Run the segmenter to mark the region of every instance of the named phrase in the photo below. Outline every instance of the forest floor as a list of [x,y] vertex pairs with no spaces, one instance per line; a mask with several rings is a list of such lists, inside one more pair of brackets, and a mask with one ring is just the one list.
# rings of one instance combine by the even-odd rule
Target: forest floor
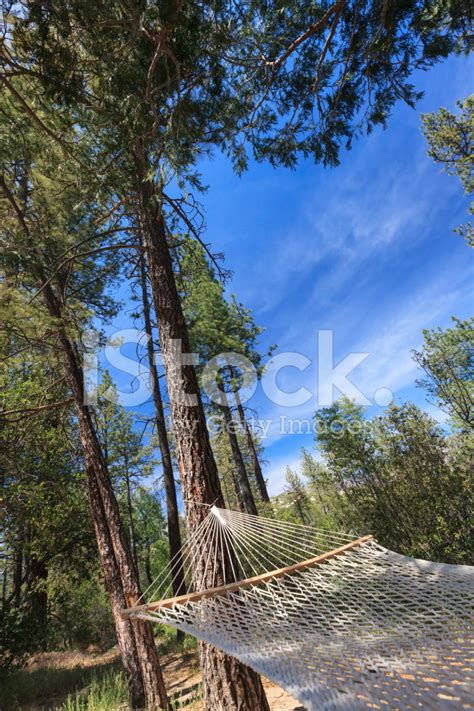
[[[0,711],[43,711],[57,709],[63,711],[106,711],[127,711],[129,705],[120,701],[120,694],[125,693],[119,688],[121,666],[118,652],[116,648],[104,653],[84,652],[49,652],[33,656],[26,667],[10,675],[0,694]],[[184,651],[179,649],[160,655],[167,688],[175,709],[186,711],[203,711],[201,678],[196,650]],[[275,684],[264,678],[264,685],[271,711],[305,711],[300,703]],[[96,693],[93,700],[93,687],[105,688],[115,685],[115,690]],[[109,693],[110,702],[106,701]]]

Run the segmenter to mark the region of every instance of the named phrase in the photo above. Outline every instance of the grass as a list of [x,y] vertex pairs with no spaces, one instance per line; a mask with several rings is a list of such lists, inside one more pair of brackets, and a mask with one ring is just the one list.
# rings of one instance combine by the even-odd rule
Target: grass
[[[14,711],[35,709],[35,711],[44,711],[52,709],[58,711],[129,711],[129,693],[126,677],[123,670],[117,669],[112,664],[105,667],[93,668],[56,669],[48,668],[30,672],[16,672],[9,677],[6,684],[2,684],[0,703],[0,711]],[[171,708],[175,711],[193,711],[202,700],[202,684],[192,689],[186,689],[176,694],[171,700]]]
[[50,667],[34,670],[18,670],[11,673],[1,680],[0,711],[20,711],[32,709],[55,709],[62,708],[61,703],[68,694],[76,694],[95,683],[95,690],[103,677],[108,678],[117,673],[120,665],[116,663],[86,667],[78,666],[71,668],[56,668]]
[[[49,711],[53,709],[57,711],[124,711],[129,709],[129,695],[126,676],[119,660],[103,659],[91,659],[91,666],[84,666],[84,655],[71,653],[70,660],[57,659],[49,659],[48,663],[58,666],[42,666],[36,669],[20,669],[12,672],[0,679],[0,711]],[[179,668],[184,663],[186,667],[185,675],[197,673],[198,669],[193,653],[197,646],[197,640],[186,635],[183,640],[177,641],[175,629],[166,628],[159,631],[158,650],[161,657],[171,653],[179,656]],[[202,699],[202,685],[196,684],[192,687],[175,689],[171,702],[173,711],[193,711]]]
[[[77,693],[69,695],[64,704],[59,707],[58,711],[115,711],[119,709],[124,711],[129,709],[129,696],[127,684],[124,673],[110,671],[100,679],[93,678],[89,687]],[[203,698],[202,684],[193,693],[192,699],[176,697],[171,699],[171,710],[176,711],[184,710],[192,711]]]
[[129,709],[129,693],[127,681],[125,675],[122,671],[116,672],[109,670],[100,677],[94,676],[89,686],[77,693],[70,694],[67,698],[64,704],[59,707],[60,711],[107,711],[120,708]]
[[189,635],[185,635],[183,639],[178,640],[177,635],[177,631],[173,628],[163,625],[158,628],[159,630],[158,652],[160,656],[173,652],[181,653],[190,652],[197,649],[198,645],[197,639]]

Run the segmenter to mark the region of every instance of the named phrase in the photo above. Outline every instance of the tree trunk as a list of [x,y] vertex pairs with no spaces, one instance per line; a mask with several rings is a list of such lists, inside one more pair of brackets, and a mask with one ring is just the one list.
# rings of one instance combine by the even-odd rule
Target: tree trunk
[[145,553],[145,557],[144,564],[145,572],[146,586],[149,587],[153,584],[153,580],[151,568],[151,548],[150,541],[148,538],[146,542]]
[[[161,350],[166,377],[173,424],[174,439],[176,448],[187,520],[192,533],[206,515],[207,508],[199,504],[224,506],[217,469],[210,443],[196,372],[192,364],[183,364],[178,354],[190,354],[188,333],[177,289],[161,211],[154,200],[154,187],[147,177],[147,159],[144,151],[139,147],[136,157],[140,225],[147,249],[151,286],[158,326]],[[270,711],[259,676],[240,663],[208,645],[202,644],[200,648],[206,707],[209,711],[224,709],[228,711]],[[200,570],[194,570],[195,580],[202,580],[204,584],[212,585],[212,570],[206,570],[204,561]],[[226,561],[218,558],[218,570],[219,582],[224,582],[224,568]]]
[[224,711],[239,710],[257,711],[261,709],[270,710],[259,675],[249,667],[244,665],[236,659],[209,645],[201,643],[200,648],[201,663],[205,671],[203,675],[203,683],[206,708],[210,711]]
[[181,561],[181,538],[176,488],[169,442],[167,433],[165,416],[158,374],[154,355],[153,336],[150,313],[150,305],[148,295],[145,260],[142,254],[140,258],[142,299],[143,305],[145,331],[147,338],[147,349],[152,390],[155,410],[156,427],[161,455],[166,502],[168,534],[170,558],[173,562],[175,573],[172,584],[174,596],[185,594],[186,589]]
[[[99,550],[105,550],[107,555],[101,555],[104,572],[109,563],[107,556],[112,559],[113,572],[105,576],[114,615],[117,634],[127,635],[126,649],[123,658],[125,668],[129,667],[127,655],[135,644],[140,666],[133,666],[131,683],[134,707],[142,707],[144,698],[149,709],[168,708],[168,701],[151,626],[145,622],[137,620],[123,626],[118,601],[122,607],[131,607],[140,596],[138,578],[123,527],[118,506],[89,408],[84,403],[84,377],[78,352],[68,336],[64,327],[60,325],[58,329],[59,338],[64,352],[66,376],[75,402],[89,488],[101,500],[91,499],[95,504],[92,509]],[[61,307],[52,288],[42,274],[44,300],[50,314],[61,324]]]
[[[105,517],[110,536],[113,551],[122,583],[126,607],[131,607],[141,596],[137,573],[123,528],[117,502],[101,454],[100,445],[91,418],[90,412],[85,405],[76,401],[80,434],[83,447],[88,475],[94,477],[102,500]],[[168,702],[151,625],[147,622],[136,620],[132,622],[132,630],[136,645],[139,659],[146,704],[150,709],[167,708]]]
[[5,605],[6,601],[8,585],[8,570],[7,566],[4,566],[3,570],[2,579],[2,607]]
[[229,439],[235,464],[240,490],[248,513],[254,515],[258,515],[258,512],[253,495],[240,448],[237,436],[234,431],[235,423],[230,410],[225,390],[221,390],[222,403],[221,408],[223,413],[225,426]]
[[255,478],[262,501],[269,503],[270,501],[266,484],[262,471],[252,434],[250,430],[240,398],[238,391],[237,390],[234,394],[239,415],[245,435],[252,462]]
[[89,500],[95,530],[98,549],[104,574],[104,579],[110,602],[114,619],[118,644],[123,664],[129,680],[133,708],[142,708],[145,704],[145,696],[138,653],[131,621],[122,619],[121,610],[127,606],[119,571],[114,553],[109,531],[106,524],[102,501],[94,473],[87,471],[87,480]]
[[125,481],[126,487],[127,509],[130,545],[136,570],[138,575],[138,557],[136,540],[135,529],[133,521],[133,506],[128,462],[128,458],[125,454]]
[[13,597],[14,605],[18,607],[21,601],[21,589],[23,578],[23,546],[22,541],[23,535],[20,529],[15,545],[14,552],[13,581]]
[[299,517],[302,523],[302,524],[306,525],[308,522],[307,517],[305,513],[301,502],[299,498],[297,497],[296,496],[295,504]]
[[28,577],[26,582],[27,590],[25,594],[29,614],[33,620],[38,631],[35,635],[35,641],[42,649],[45,645],[47,636],[47,624],[48,620],[47,607],[48,601],[46,583],[48,575],[48,569],[45,561],[38,558],[34,555],[29,556]]
[[231,479],[234,496],[236,502],[236,506],[239,512],[245,513],[245,507],[243,501],[236,474],[232,465],[229,472]]

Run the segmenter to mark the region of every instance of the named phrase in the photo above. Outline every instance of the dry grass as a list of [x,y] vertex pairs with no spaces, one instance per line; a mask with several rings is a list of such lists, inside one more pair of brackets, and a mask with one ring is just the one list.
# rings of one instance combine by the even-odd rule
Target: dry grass
[[[33,657],[26,668],[13,673],[4,681],[0,698],[0,711],[48,711],[54,709],[64,711],[102,711],[106,709],[125,711],[129,708],[126,699],[123,673],[117,649],[115,648],[105,653],[81,652],[53,652],[40,654]],[[186,711],[203,711],[202,688],[197,652],[193,651],[175,651],[161,656],[165,682],[175,709]],[[303,707],[278,686],[264,679],[264,685],[272,711],[303,711]]]

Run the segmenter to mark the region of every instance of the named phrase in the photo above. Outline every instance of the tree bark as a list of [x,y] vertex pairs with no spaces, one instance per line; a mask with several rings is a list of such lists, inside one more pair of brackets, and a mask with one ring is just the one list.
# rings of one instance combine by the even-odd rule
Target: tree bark
[[125,454],[125,480],[126,488],[127,508],[127,512],[129,528],[129,533],[130,545],[135,566],[138,575],[138,557],[135,530],[133,519],[133,507],[131,486],[128,462],[128,458]]
[[240,489],[246,508],[249,514],[258,515],[258,512],[253,495],[240,448],[237,436],[234,431],[235,423],[231,413],[225,391],[221,390],[222,404],[221,409],[223,413],[225,428],[229,438]]
[[48,600],[46,584],[48,573],[46,562],[33,554],[29,556],[28,575],[26,582],[27,592],[25,596],[29,613],[34,621],[37,629],[37,634],[35,634],[35,641],[43,649],[47,636],[47,625],[48,619],[47,608]]
[[[57,325],[57,336],[63,351],[65,373],[75,404],[89,490],[94,493],[92,511],[99,549],[107,552],[107,557],[101,553],[104,572],[109,564],[114,569],[105,576],[112,605],[118,637],[126,635],[129,650],[136,648],[139,665],[133,665],[131,683],[132,703],[135,708],[142,708],[144,700],[150,709],[169,708],[168,701],[152,631],[151,625],[142,621],[127,622],[124,626],[117,603],[128,608],[141,596],[137,574],[124,533],[117,502],[108,474],[105,461],[89,408],[84,402],[84,376],[79,353],[68,334],[63,314],[64,301],[57,297],[50,280],[46,278],[41,263],[41,256],[37,253],[24,216],[17,206],[3,178],[0,178],[1,187],[14,206],[20,227],[24,230],[37,259],[33,272],[37,277],[46,309]],[[123,660],[126,669],[132,665],[125,652]],[[57,275],[56,279],[61,287],[61,275]],[[23,204],[26,210],[26,197]]]
[[230,473],[234,495],[236,502],[237,509],[242,513],[245,513],[245,508],[239,486],[238,482],[237,477],[233,468],[231,468]]
[[20,528],[14,550],[13,583],[13,597],[14,605],[18,607],[21,601],[21,589],[23,577],[23,556],[22,531]]
[[147,349],[150,372],[150,376],[155,412],[156,427],[161,455],[166,501],[168,535],[170,559],[173,563],[175,573],[173,577],[172,587],[174,596],[185,594],[186,590],[182,564],[181,550],[182,546],[176,488],[163,404],[159,379],[154,356],[153,335],[150,312],[145,263],[144,256],[140,254],[141,281],[142,297],[145,331],[147,338]]
[[201,663],[204,669],[203,680],[204,694],[208,711],[228,711],[239,710],[257,711],[261,709],[270,710],[259,675],[249,667],[244,665],[236,659],[209,645],[201,643],[200,648]]
[[105,520],[105,516],[102,501],[95,477],[92,472],[87,472],[87,481],[89,501],[95,530],[98,549],[103,569],[105,586],[107,590],[114,618],[117,640],[123,664],[129,680],[133,708],[142,708],[145,704],[145,695],[139,658],[131,621],[122,619],[121,611],[127,604],[109,532]]
[[107,552],[101,555],[104,572],[109,564],[107,556],[112,558],[113,571],[105,577],[114,615],[117,634],[127,637],[123,658],[125,669],[130,666],[127,655],[135,645],[140,666],[133,665],[131,684],[133,696],[132,702],[136,708],[143,707],[143,698],[150,709],[168,708],[168,700],[150,623],[137,620],[123,626],[117,601],[126,607],[132,606],[140,596],[138,577],[123,527],[117,501],[108,474],[106,465],[89,408],[84,402],[84,377],[79,355],[74,345],[70,340],[62,323],[61,307],[51,286],[42,275],[44,299],[49,312],[59,323],[58,333],[64,356],[66,377],[75,402],[80,437],[83,450],[89,489],[100,498],[100,502],[91,498],[95,503],[92,510],[99,549]]
[[240,398],[238,391],[235,391],[234,395],[236,402],[237,408],[245,435],[252,462],[255,478],[262,501],[269,503],[270,501],[266,484],[262,471],[252,434],[250,430]]
[[[176,284],[161,210],[155,201],[154,187],[147,177],[147,158],[142,147],[137,145],[136,160],[140,225],[147,250],[151,286],[158,326],[161,349],[173,422],[173,429],[188,527],[192,533],[206,515],[207,509],[200,504],[224,506],[217,469],[211,447],[196,373],[192,364],[184,364],[177,354],[190,354],[188,333]],[[206,708],[210,711],[222,709],[226,711],[270,711],[259,676],[236,660],[205,644],[200,644]],[[201,568],[194,570],[195,581],[212,584],[212,570],[206,570],[204,561]],[[218,584],[231,576],[224,576],[226,561],[218,558]]]
[[149,538],[146,542],[144,563],[146,583],[146,586],[149,587],[153,584],[153,580],[151,568],[151,547]]

